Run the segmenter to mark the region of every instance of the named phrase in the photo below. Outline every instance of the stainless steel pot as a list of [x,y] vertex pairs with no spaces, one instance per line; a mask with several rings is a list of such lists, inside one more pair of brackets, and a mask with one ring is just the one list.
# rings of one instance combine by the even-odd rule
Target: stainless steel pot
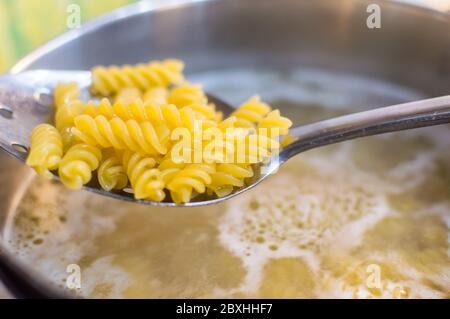
[[[345,0],[303,0],[223,0],[183,1],[175,0],[161,5],[144,2],[127,7],[87,24],[83,28],[69,32],[47,44],[23,59],[11,71],[15,73],[30,69],[46,68],[51,69],[88,69],[97,64],[117,64],[134,63],[166,57],[177,57],[186,61],[188,74],[202,71],[241,67],[268,67],[281,70],[302,66],[312,66],[364,75],[388,81],[418,90],[428,97],[448,94],[450,83],[450,18],[448,14],[412,6],[385,1]],[[35,273],[29,265],[23,265],[0,241],[0,277],[5,284],[16,297],[46,297],[63,296],[63,292],[50,287],[42,276]],[[0,154],[0,173],[2,184],[0,191],[0,231],[12,214],[24,191],[24,181],[30,178],[31,171],[16,160],[4,154]],[[382,21],[381,29],[370,29],[366,26],[367,6],[371,3],[381,6]]]

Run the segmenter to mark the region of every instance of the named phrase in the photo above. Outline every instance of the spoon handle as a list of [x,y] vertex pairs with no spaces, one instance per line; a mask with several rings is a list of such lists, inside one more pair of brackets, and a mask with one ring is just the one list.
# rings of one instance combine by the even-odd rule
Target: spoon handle
[[290,134],[298,138],[295,142],[285,147],[280,154],[283,161],[284,161],[301,152],[314,148],[356,138],[415,128],[450,123],[450,96],[445,96],[378,108],[372,110],[351,114],[298,127],[291,130]]

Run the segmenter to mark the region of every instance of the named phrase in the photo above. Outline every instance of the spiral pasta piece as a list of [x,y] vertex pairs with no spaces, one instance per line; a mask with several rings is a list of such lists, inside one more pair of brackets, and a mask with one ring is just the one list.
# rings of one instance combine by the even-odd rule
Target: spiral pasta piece
[[157,105],[169,104],[168,99],[168,89],[164,87],[155,87],[147,90],[143,96],[142,99],[145,103],[149,103],[159,106]]
[[54,104],[56,108],[58,108],[62,106],[71,101],[77,100],[78,99],[80,95],[80,91],[77,83],[73,82],[69,82],[71,83],[61,83],[57,84],[55,88],[53,93],[54,99]]
[[189,107],[198,113],[202,115],[206,119],[213,120],[218,123],[222,118],[222,113],[216,111],[214,104],[208,102],[207,96],[203,91],[201,85],[186,82],[170,90],[168,97],[168,103],[174,104],[179,108]]
[[183,79],[182,73],[184,66],[183,62],[175,59],[169,59],[161,61],[151,61],[149,64],[127,65],[121,67],[113,66],[107,67],[99,66],[92,69],[92,84],[91,89],[94,94],[98,94],[102,96],[110,96],[119,92],[121,88],[133,87],[144,91],[152,87],[166,87],[172,84],[180,83]]
[[[109,119],[111,119],[117,115],[114,114],[116,114],[114,109],[109,99],[105,98],[104,98],[102,99],[101,99],[97,106],[94,101],[89,101],[86,105],[82,113],[82,114],[92,116],[90,117],[95,117],[99,115],[102,115]],[[114,104],[123,104],[119,102],[118,102]]]
[[179,108],[192,105],[194,104],[199,105],[207,105],[208,101],[206,95],[203,91],[201,85],[188,83],[184,83],[176,87],[171,90],[168,96],[168,103],[174,104]]
[[[224,138],[223,147],[220,142],[218,146],[222,148],[223,156],[217,157],[226,159],[223,163],[248,164],[260,162],[271,155],[271,150],[279,148],[279,142],[266,134],[261,134],[266,132],[248,128],[236,127],[238,120],[235,116],[231,116],[218,124],[218,128],[224,133]],[[205,148],[209,148],[209,144],[206,144]],[[221,163],[221,161],[216,162]]]
[[165,198],[164,183],[160,170],[155,168],[157,164],[156,160],[150,157],[145,157],[128,151],[123,154],[123,166],[129,179],[134,192],[135,199],[149,199],[155,201],[161,201]]
[[203,161],[207,163],[211,163],[213,162],[217,163],[226,162],[230,160],[230,158],[234,158],[235,146],[235,139],[237,134],[242,133],[244,137],[247,134],[241,130],[235,130],[234,124],[236,121],[236,117],[230,117],[225,120],[217,124],[217,128],[221,134],[218,137],[215,132],[206,138],[204,138],[202,142],[203,150]]
[[212,180],[208,187],[209,193],[213,193],[219,197],[227,196],[233,191],[234,187],[240,187],[244,186],[244,179],[254,176],[253,170],[250,164],[243,164],[224,163],[220,164],[217,164],[215,172],[211,174]]
[[63,143],[61,135],[56,128],[49,124],[40,124],[33,129],[30,139],[30,151],[26,160],[26,164],[33,167],[38,174],[50,180],[53,176],[50,170],[58,169],[63,153]]
[[192,110],[189,106],[179,109],[174,104],[163,104],[159,105],[151,103],[145,103],[139,99],[127,104],[119,102],[111,104],[108,99],[102,99],[97,106],[92,102],[87,104],[83,112],[85,114],[94,117],[101,115],[109,119],[116,117],[126,121],[131,120],[135,120],[139,122],[149,122],[155,126],[165,125],[171,130],[176,128],[185,127],[192,131],[195,126],[195,121],[198,121],[198,126],[204,128],[215,127],[216,123],[207,119],[201,114]]
[[62,136],[64,149],[66,149],[73,145],[73,136],[69,128],[73,125],[73,121],[76,116],[82,113],[85,104],[77,98],[80,96],[79,86],[75,83],[63,83],[56,85],[54,93],[54,98],[56,110],[55,112],[54,121],[56,127]]
[[62,105],[56,110],[55,117],[55,125],[58,130],[63,134],[71,127],[72,127],[74,122],[74,118],[82,113],[84,108],[84,102],[77,100],[73,101],[70,101]]
[[188,107],[192,109],[192,110],[206,119],[213,121],[217,123],[217,122],[221,121],[222,117],[222,113],[216,111],[215,106],[215,105],[211,103],[209,104],[192,104]]
[[[282,117],[279,110],[274,110],[267,114],[264,118],[260,120],[257,127],[260,132],[264,128],[268,129],[268,132],[271,137],[282,135],[288,135],[289,129],[292,125],[292,121],[285,117]],[[276,130],[270,130],[274,128]]]
[[103,156],[102,155],[103,159],[98,169],[97,175],[99,183],[104,190],[109,191],[116,189],[122,189],[126,187],[128,183],[127,175],[123,167],[121,159],[119,155],[115,152],[111,150],[107,150]]
[[120,90],[116,95],[114,101],[115,103],[119,103],[118,102],[127,104],[132,102],[142,97],[141,91],[139,89],[132,87],[128,87]]
[[69,149],[60,162],[58,173],[61,180],[66,187],[76,190],[81,188],[91,180],[93,171],[97,169],[102,158],[102,154],[100,148],[85,144],[76,144]]
[[215,170],[215,166],[211,164],[189,164],[174,174],[173,178],[168,183],[166,187],[170,192],[173,201],[177,203],[187,203],[197,194],[201,194],[206,192],[206,186],[210,184],[212,180],[211,175]]
[[255,163],[260,162],[271,155],[272,150],[279,148],[279,142],[275,139],[271,138],[266,132],[261,132],[253,129],[234,127],[237,121],[236,117],[232,116],[218,124],[217,128],[223,133],[218,135],[216,133],[212,134],[210,140],[203,140],[203,160],[207,163],[215,162],[216,163]]
[[279,143],[275,140],[264,135],[253,133],[255,134],[245,135],[246,136],[239,135],[235,136],[235,155],[234,159],[231,163],[244,164],[255,164],[261,162],[272,154],[272,150],[277,150]]
[[172,157],[170,154],[166,154],[166,155],[159,164],[158,167],[161,173],[161,177],[164,183],[164,185],[167,185],[179,171],[188,165],[185,163],[176,163],[174,162]]
[[239,108],[230,115],[237,117],[237,122],[235,123],[236,127],[253,128],[257,125],[259,121],[263,119],[271,110],[271,107],[267,104],[262,102],[259,96],[253,96],[247,101],[238,107]]
[[106,148],[112,147],[119,150],[128,150],[139,153],[151,155],[154,154],[165,154],[167,151],[167,144],[169,137],[169,131],[167,127],[163,125],[156,127],[149,122],[144,122],[140,123],[134,120],[125,121],[117,117],[108,120],[105,116],[101,115],[94,117],[87,115],[81,115],[75,118],[75,126],[72,130],[73,134],[82,141],[90,145]]

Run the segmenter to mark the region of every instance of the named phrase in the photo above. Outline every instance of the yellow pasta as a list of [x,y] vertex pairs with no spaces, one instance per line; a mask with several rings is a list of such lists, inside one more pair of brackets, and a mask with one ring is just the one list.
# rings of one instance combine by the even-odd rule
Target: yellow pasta
[[244,103],[235,111],[231,115],[237,117],[236,127],[252,128],[256,126],[260,120],[262,120],[271,110],[271,108],[268,104],[261,102],[259,96],[254,96]]
[[134,120],[125,121],[118,117],[108,120],[105,116],[101,115],[94,117],[87,115],[81,115],[75,118],[75,126],[72,130],[73,134],[85,143],[95,146],[99,146],[104,148],[108,148],[112,147],[119,150],[128,150],[139,153],[153,155],[167,153],[167,143],[169,139],[169,129],[164,125],[155,127],[149,122],[138,122]]
[[194,111],[189,107],[185,107],[178,109],[174,104],[163,104],[159,105],[151,103],[145,103],[139,99],[127,104],[119,102],[111,104],[109,100],[104,97],[97,106],[92,102],[87,104],[83,112],[85,114],[94,117],[101,115],[109,119],[117,117],[123,120],[135,120],[139,122],[149,122],[155,126],[165,125],[171,130],[183,127],[193,130],[194,126],[194,121],[197,120],[202,128],[214,127],[216,124],[215,122],[207,119],[200,113]]
[[[253,176],[254,174],[251,163],[259,163],[271,155],[272,150],[277,150],[279,146],[278,142],[267,136],[254,133],[249,135],[243,134],[235,134],[234,155],[232,163],[217,163],[216,170],[211,176],[212,180],[208,187],[208,194],[214,194],[219,197],[227,196],[233,191],[235,187],[242,187],[245,183],[245,179]],[[237,121],[232,117],[227,120],[230,124],[224,126],[232,125]],[[225,154],[223,158],[226,158],[229,152],[225,149]]]
[[92,69],[92,82],[91,91],[96,94],[106,97],[115,94],[124,88],[131,87],[137,88],[143,91],[153,87],[166,87],[172,84],[180,83],[184,78],[182,73],[184,66],[183,62],[173,59],[168,59],[163,61],[153,61],[147,64],[127,65],[121,67],[113,66],[107,67],[99,66]]
[[163,181],[165,186],[172,180],[174,176],[184,168],[188,164],[182,163],[175,163],[170,155],[171,154],[167,154],[158,165],[158,169],[159,169],[161,173],[161,177]]
[[192,104],[201,105],[207,105],[208,101],[206,95],[203,91],[200,85],[193,84],[189,83],[184,83],[176,87],[171,90],[168,96],[168,102],[175,105],[180,108],[187,106],[194,105]]
[[122,189],[126,187],[128,183],[127,175],[123,167],[122,161],[119,155],[114,150],[108,149],[102,157],[104,157],[98,169],[97,175],[99,183],[104,190],[109,191],[115,189]]
[[254,164],[262,162],[266,159],[272,155],[272,151],[278,151],[279,147],[279,142],[265,135],[257,134],[252,134],[245,137],[245,141],[244,141],[246,152],[245,151],[246,156],[244,160],[238,158],[235,163],[250,163]]
[[188,203],[195,195],[205,193],[206,191],[206,186],[210,184],[212,180],[211,175],[215,170],[215,166],[212,164],[188,164],[174,175],[171,180],[167,184],[167,188],[170,192],[173,201],[177,203]]
[[254,176],[253,170],[250,164],[242,164],[224,163],[220,163],[222,164],[217,164],[215,172],[211,174],[212,179],[208,187],[209,194],[214,193],[216,196],[221,197],[229,195],[233,191],[234,187],[240,187],[244,186],[244,179]]
[[80,94],[79,88],[77,83],[73,82],[69,83],[61,83],[56,86],[53,93],[54,97],[54,104],[57,109],[68,102],[76,100],[79,98]]
[[107,191],[132,189],[135,198],[141,200],[161,201],[166,200],[166,194],[170,194],[171,200],[177,203],[186,203],[200,195],[223,197],[231,194],[235,188],[243,187],[248,179],[254,175],[254,164],[258,165],[277,152],[281,145],[287,145],[292,139],[287,135],[292,122],[255,96],[246,101],[226,119],[222,119],[223,115],[208,98],[200,85],[190,83],[184,80],[182,61],[170,59],[131,66],[95,67],[92,71],[91,92],[103,98],[84,102],[80,100],[80,90],[76,83],[57,84],[54,91],[55,114],[54,119],[55,127],[49,124],[41,124],[33,130],[30,141],[31,148],[26,162],[42,176],[52,178],[51,170],[57,170],[61,180],[69,189],[79,189],[90,181],[95,170],[101,188]]
[[222,119],[222,113],[216,111],[214,104],[208,102],[207,96],[202,90],[201,86],[197,84],[193,84],[186,82],[178,86],[177,86],[171,90],[168,96],[168,102],[177,106],[178,108],[189,107],[195,111],[203,116],[204,118],[218,122]]
[[[292,121],[285,117],[282,117],[279,110],[274,110],[267,114],[264,118],[260,120],[257,127],[260,132],[262,129],[266,128],[268,132],[272,132],[271,136],[280,135],[287,135],[290,127],[292,126]],[[269,130],[274,129],[276,130]]]
[[59,84],[55,87],[54,98],[55,106],[56,108],[54,121],[56,127],[61,134],[63,140],[64,148],[65,150],[73,144],[73,136],[69,128],[73,126],[73,121],[74,117],[82,113],[85,104],[77,98],[80,96],[79,86],[75,83],[67,83],[65,84]]
[[61,133],[68,130],[68,128],[72,127],[74,122],[74,118],[82,113],[84,108],[84,102],[77,100],[68,102],[57,109],[55,115],[55,125]]
[[26,163],[34,168],[38,174],[46,178],[51,179],[54,175],[49,171],[57,169],[63,155],[63,144],[61,135],[56,128],[49,124],[40,124],[33,129],[30,139],[30,151],[27,158]]
[[[109,119],[115,117],[115,111],[109,99],[105,98],[103,98],[97,105],[94,101],[89,101],[86,105],[82,113],[83,114],[95,117],[99,115],[102,115]],[[114,104],[120,105],[124,105],[122,103],[118,102]]]
[[161,201],[165,198],[164,183],[161,173],[156,167],[157,163],[152,157],[146,157],[128,151],[123,154],[123,166],[127,174],[134,192],[135,199],[147,199],[155,201]]
[[[235,127],[238,123],[238,119],[234,116],[231,116],[217,125],[224,132],[225,136],[224,146],[218,144],[218,146],[222,148],[223,155],[221,158],[225,158],[227,163],[235,163],[242,164],[257,163],[270,156],[271,150],[279,148],[279,142],[267,135],[267,128],[264,133],[263,128],[253,133],[252,129]],[[209,147],[207,143],[205,147]],[[232,142],[229,142],[230,137]]]
[[101,160],[102,156],[101,150],[99,148],[85,144],[76,144],[69,149],[60,162],[58,173],[61,180],[66,187],[76,190],[81,188],[91,180],[93,171],[97,169]]
[[211,120],[217,122],[219,122],[222,118],[222,114],[221,112],[217,112],[215,108],[215,105],[210,103],[211,104],[193,104],[189,105],[189,109],[190,108],[198,114],[202,115],[205,119]]
[[160,105],[167,104],[169,103],[168,98],[168,89],[164,87],[155,87],[147,90],[143,96],[142,100],[146,103],[150,103],[156,105],[156,106]]
[[[177,170],[177,171],[185,167],[187,163],[183,163],[175,162],[173,157],[169,154],[166,154],[163,159],[159,162],[158,168],[163,172],[164,172],[168,170]],[[168,171],[165,175],[170,175]],[[168,179],[166,179],[165,182],[168,182]]]
[[121,89],[116,95],[114,101],[115,103],[119,103],[118,102],[127,104],[132,102],[142,97],[141,91],[139,89],[132,87]]

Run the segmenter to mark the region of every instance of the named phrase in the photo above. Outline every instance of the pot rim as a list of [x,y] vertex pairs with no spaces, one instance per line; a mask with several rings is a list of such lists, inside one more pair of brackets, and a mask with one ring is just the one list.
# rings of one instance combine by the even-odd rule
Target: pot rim
[[[122,20],[138,15],[150,12],[154,12],[204,3],[212,3],[227,0],[172,0],[160,1],[144,0],[139,2],[119,8],[95,18],[90,21],[85,23],[79,28],[65,32],[34,50],[18,61],[9,71],[10,74],[16,74],[32,68],[33,63],[53,50],[76,39],[82,35],[88,33],[93,32],[110,24]],[[39,278],[38,273],[34,271],[12,253],[0,238],[0,277],[7,286],[9,290],[15,297],[24,298],[61,298],[74,297],[62,289],[53,287],[46,278]],[[450,13],[413,3],[407,3],[403,1],[383,0],[376,0],[375,2],[398,10],[413,10],[422,14],[430,16],[431,19],[442,19],[446,21],[450,21]],[[344,0],[350,2],[374,3],[373,0]]]

